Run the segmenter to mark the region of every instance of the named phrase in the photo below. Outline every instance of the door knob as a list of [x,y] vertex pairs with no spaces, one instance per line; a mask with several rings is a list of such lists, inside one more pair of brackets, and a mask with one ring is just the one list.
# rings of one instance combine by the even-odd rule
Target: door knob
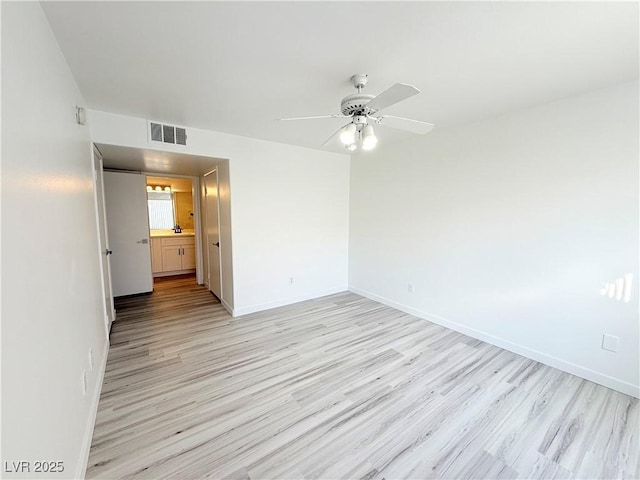
[[211,244],[214,246],[219,247],[220,245],[220,243],[218,242],[214,243]]
[[106,256],[110,255],[114,252],[112,250],[106,249],[105,248],[105,252],[104,252]]

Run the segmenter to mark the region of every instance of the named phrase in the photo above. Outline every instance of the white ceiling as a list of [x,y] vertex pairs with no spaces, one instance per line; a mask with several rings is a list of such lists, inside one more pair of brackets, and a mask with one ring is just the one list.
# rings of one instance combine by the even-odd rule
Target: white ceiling
[[142,149],[104,144],[96,144],[103,158],[104,168],[137,171],[146,173],[183,175],[194,176],[202,176],[215,168],[220,160],[215,158],[147,149]]
[[[361,71],[370,75],[365,93],[377,94],[397,81],[413,84],[423,93],[388,109],[386,113],[427,121],[444,128],[638,78],[638,3],[608,2],[210,2],[42,2],[48,19],[90,108],[138,116],[178,124],[316,148],[343,123],[335,119],[279,123],[276,118],[338,113],[340,99],[353,91],[348,78]],[[407,135],[378,127],[380,141],[397,141]]]

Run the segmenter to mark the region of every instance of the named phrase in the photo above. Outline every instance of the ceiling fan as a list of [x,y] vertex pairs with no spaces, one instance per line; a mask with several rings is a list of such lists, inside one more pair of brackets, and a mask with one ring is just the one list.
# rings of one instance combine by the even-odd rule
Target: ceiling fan
[[327,118],[335,118],[350,119],[349,123],[341,127],[322,144],[322,148],[338,134],[341,143],[350,151],[356,151],[359,146],[364,150],[372,150],[376,145],[378,140],[373,129],[373,124],[407,131],[418,134],[426,134],[435,126],[429,123],[390,115],[377,115],[381,110],[417,94],[421,92],[416,87],[402,83],[397,83],[376,96],[362,93],[363,88],[367,85],[368,78],[367,74],[355,74],[350,78],[358,93],[348,95],[341,100],[341,114],[302,117],[284,118],[279,120],[288,121]]

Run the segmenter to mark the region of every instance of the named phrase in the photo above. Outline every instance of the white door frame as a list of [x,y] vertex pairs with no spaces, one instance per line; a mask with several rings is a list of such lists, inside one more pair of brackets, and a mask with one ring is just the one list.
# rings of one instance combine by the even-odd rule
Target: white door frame
[[116,316],[111,279],[108,236],[108,230],[106,218],[103,176],[103,160],[99,151],[95,145],[91,143],[91,154],[93,175],[94,203],[96,219],[96,225],[98,237],[98,254],[101,277],[101,283],[103,292],[103,305],[105,313],[105,326],[107,339],[109,342],[109,335],[112,323],[115,321]]

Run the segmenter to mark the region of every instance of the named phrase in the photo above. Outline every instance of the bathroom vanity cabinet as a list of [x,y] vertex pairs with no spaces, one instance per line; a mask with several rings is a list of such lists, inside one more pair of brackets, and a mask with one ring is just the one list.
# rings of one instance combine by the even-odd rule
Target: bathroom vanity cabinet
[[154,276],[162,276],[172,274],[188,273],[194,271],[196,266],[195,257],[195,239],[193,235],[186,235],[165,236],[152,236],[151,241],[151,247],[152,269]]

